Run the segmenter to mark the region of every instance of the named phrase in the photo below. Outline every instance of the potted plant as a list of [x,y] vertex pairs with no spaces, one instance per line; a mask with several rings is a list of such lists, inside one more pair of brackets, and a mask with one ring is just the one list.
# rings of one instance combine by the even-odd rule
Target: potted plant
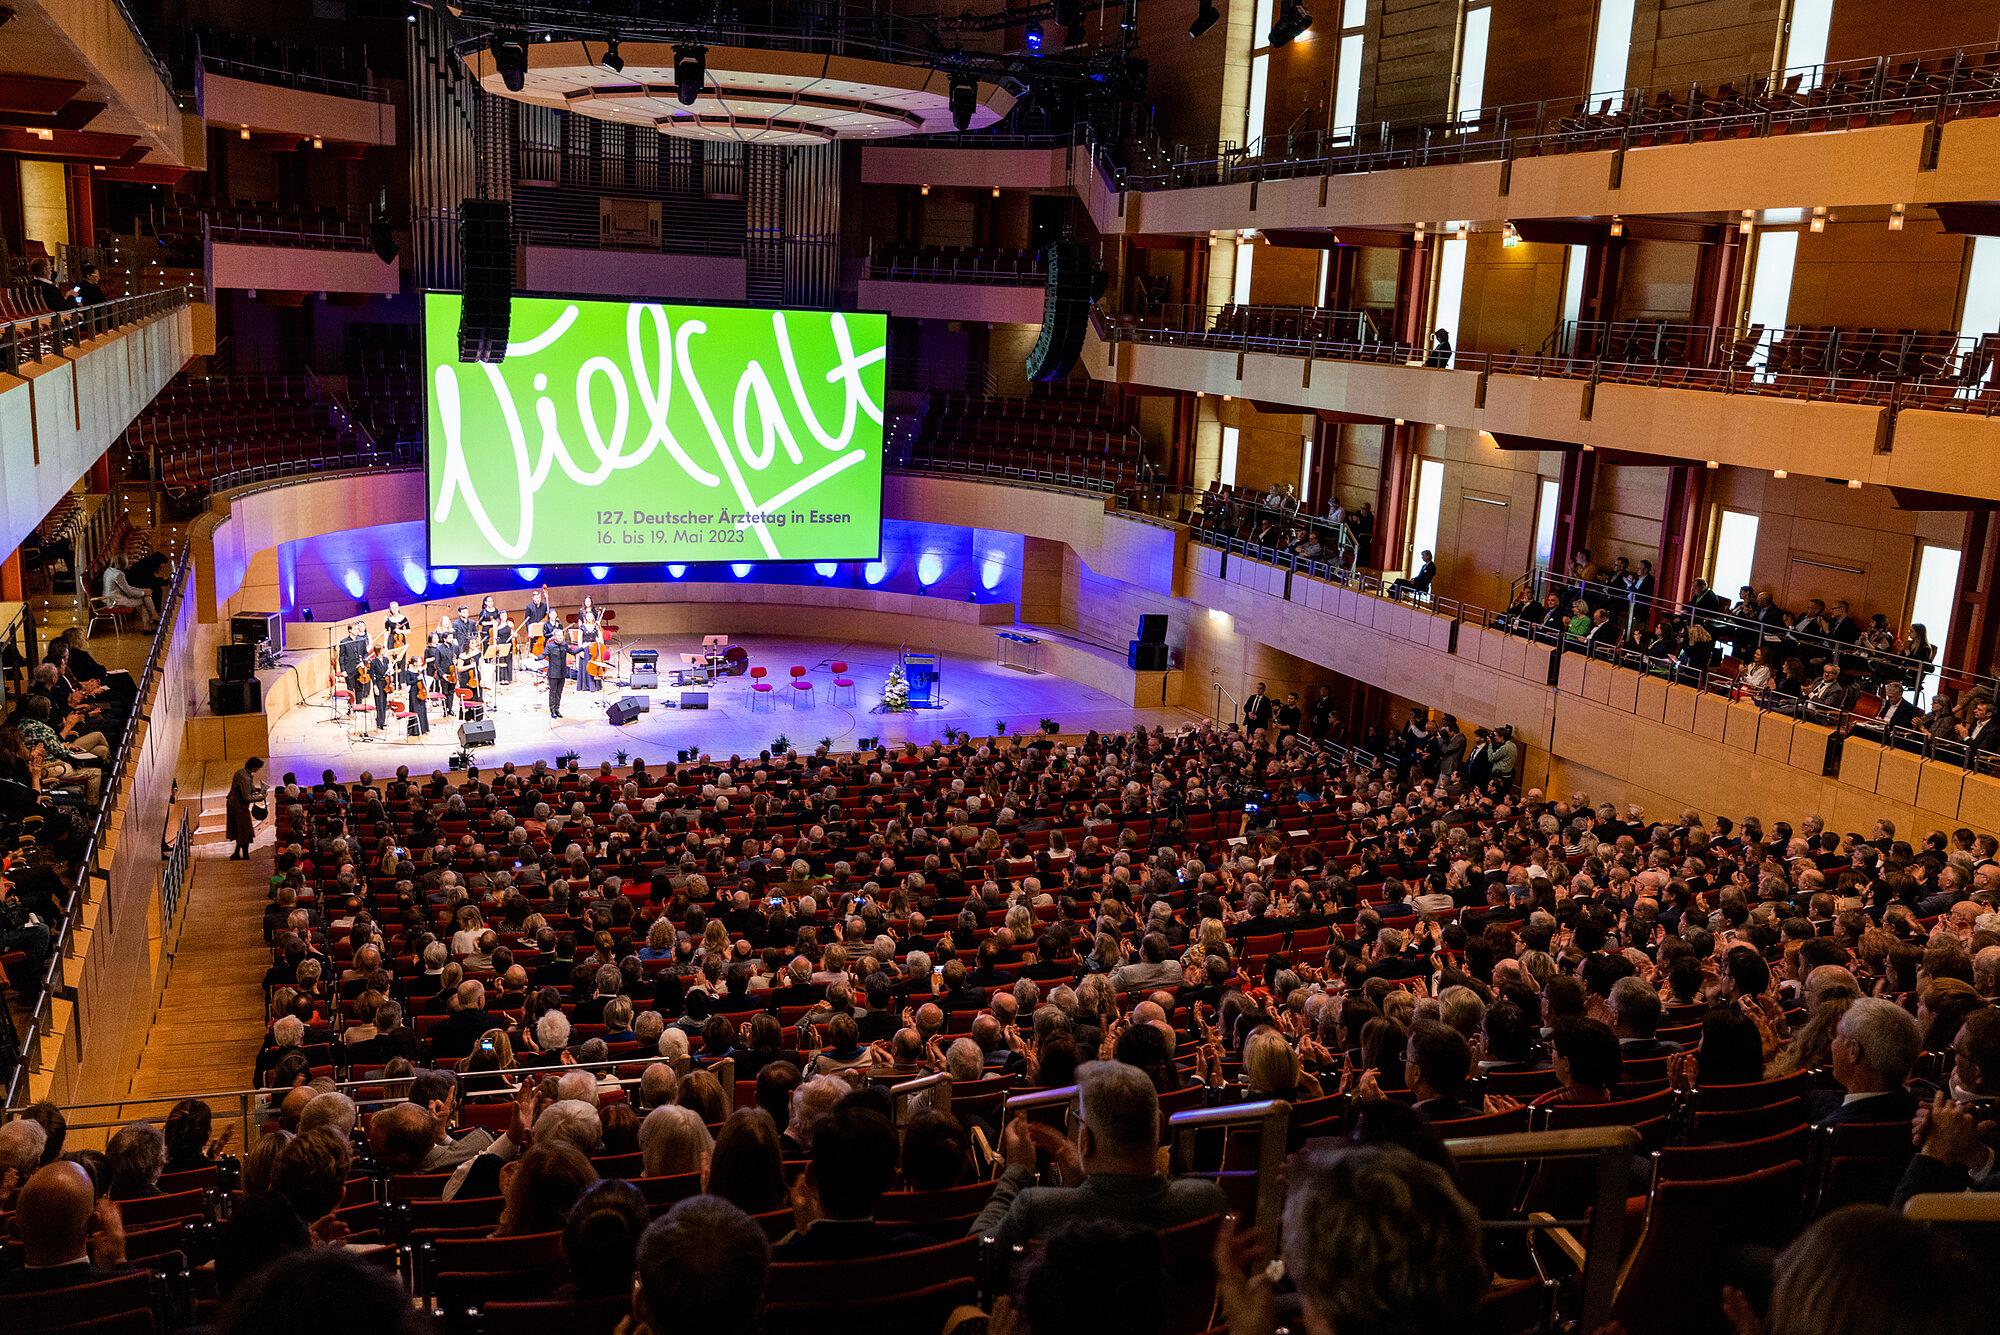
[[1052,736],[1056,735],[1061,730],[1058,721],[1044,716],[1040,721],[1040,730],[1045,734]]
[[790,750],[791,746],[788,735],[781,733],[772,740],[770,747],[771,752],[774,756],[787,754]]
[[908,687],[902,667],[899,663],[891,668],[883,690],[880,709],[884,712],[904,712],[908,707]]

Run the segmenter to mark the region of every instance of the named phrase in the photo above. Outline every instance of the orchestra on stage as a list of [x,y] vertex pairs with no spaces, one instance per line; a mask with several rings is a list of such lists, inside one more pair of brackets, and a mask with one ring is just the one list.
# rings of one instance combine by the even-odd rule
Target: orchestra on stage
[[[395,693],[405,692],[405,718],[411,736],[427,735],[431,727],[430,706],[434,698],[444,715],[475,722],[486,717],[499,689],[538,674],[546,688],[546,711],[551,719],[561,719],[563,694],[570,685],[585,693],[602,692],[612,672],[612,617],[602,614],[588,595],[575,615],[566,619],[551,608],[545,588],[533,594],[518,623],[486,595],[475,615],[465,604],[431,630],[422,644],[414,642],[411,619],[396,602],[391,602],[380,632],[371,636],[362,620],[351,621],[332,648],[335,690],[334,702],[342,717],[357,720],[363,732],[387,732]],[[364,727],[372,708],[373,729]]]

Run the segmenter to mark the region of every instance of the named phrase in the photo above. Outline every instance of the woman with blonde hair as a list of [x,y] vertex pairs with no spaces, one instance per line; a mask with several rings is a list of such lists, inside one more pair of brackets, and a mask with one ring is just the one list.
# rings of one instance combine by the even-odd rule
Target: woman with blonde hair
[[468,904],[458,910],[456,920],[458,929],[453,935],[450,942],[451,953],[455,957],[464,957],[477,951],[479,938],[485,927],[483,916],[476,906]]
[[702,955],[713,955],[726,959],[730,950],[730,936],[727,928],[720,918],[710,919],[704,930],[701,946]]
[[663,1105],[649,1113],[638,1129],[645,1176],[652,1178],[672,1176],[694,1172],[702,1173],[704,1186],[714,1141],[700,1113],[685,1104]]
[[1258,1026],[1249,1036],[1244,1045],[1242,1073],[1246,1094],[1250,1099],[1283,1099],[1296,1102],[1321,1097],[1323,1092],[1317,1080],[1304,1070],[1296,1054],[1280,1032],[1272,1027]]
[[457,1063],[457,1070],[467,1077],[463,1082],[463,1092],[467,1094],[514,1088],[512,1082],[504,1073],[514,1070],[518,1063],[510,1038],[503,1029],[488,1029],[481,1034],[468,1055]]

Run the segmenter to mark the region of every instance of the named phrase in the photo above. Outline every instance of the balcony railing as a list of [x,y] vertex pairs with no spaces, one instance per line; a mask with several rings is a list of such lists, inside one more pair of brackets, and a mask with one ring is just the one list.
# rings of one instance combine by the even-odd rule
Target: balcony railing
[[1535,352],[1467,352],[1398,342],[1386,336],[1386,312],[1230,305],[1157,305],[1143,315],[1098,314],[1101,328],[1111,341],[1193,347],[1235,352],[1564,379],[1880,406],[1991,415],[2000,410],[2000,335],[1961,335],[1953,331],[1842,329],[1790,326],[1777,330],[1631,322],[1563,322]]
[[1047,279],[1041,259],[1026,252],[974,252],[949,255],[940,250],[879,253],[871,259],[868,276],[871,280],[1009,286],[1043,286]]
[[124,325],[151,318],[185,306],[192,298],[189,288],[173,287],[88,306],[0,321],[0,371],[15,375],[23,363],[63,354],[65,350]]
[[1331,126],[1238,144],[1227,140],[1200,145],[1175,144],[1145,166],[1106,164],[1118,189],[1155,190],[1561,154],[1759,137],[2000,114],[2000,42],[1975,46],[1792,67],[1775,74],[1752,71],[1733,81],[1601,90],[1585,96],[1486,107],[1455,119],[1435,117]]

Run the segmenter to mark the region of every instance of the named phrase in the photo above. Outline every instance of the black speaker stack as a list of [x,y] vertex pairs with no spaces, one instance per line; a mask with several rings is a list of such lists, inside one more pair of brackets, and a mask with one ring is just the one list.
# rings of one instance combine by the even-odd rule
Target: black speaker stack
[[461,204],[459,229],[462,255],[462,304],[459,334],[459,361],[464,362],[501,362],[504,358],[509,335],[514,262],[509,203],[500,200],[466,199]]
[[1138,631],[1138,638],[1128,643],[1128,667],[1140,671],[1164,671],[1168,669],[1168,647],[1165,642],[1168,620],[1165,614],[1146,614],[1141,616]]
[[211,713],[220,716],[258,713],[262,709],[261,684],[253,677],[248,679],[228,681],[211,678],[209,690]]
[[1067,241],[1052,243],[1047,249],[1044,318],[1038,340],[1025,362],[1029,380],[1050,383],[1068,378],[1083,347],[1092,305],[1104,290],[1105,276],[1093,261],[1090,245]]

